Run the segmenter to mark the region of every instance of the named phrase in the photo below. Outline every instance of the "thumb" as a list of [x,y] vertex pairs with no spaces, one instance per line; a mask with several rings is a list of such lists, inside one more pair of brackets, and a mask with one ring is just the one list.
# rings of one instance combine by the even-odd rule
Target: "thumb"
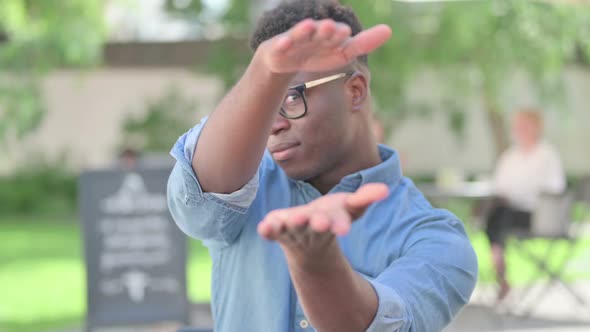
[[349,195],[346,200],[346,208],[353,218],[356,219],[360,217],[370,205],[378,201],[385,199],[389,194],[389,189],[385,184],[381,183],[370,183],[362,186],[354,193]]

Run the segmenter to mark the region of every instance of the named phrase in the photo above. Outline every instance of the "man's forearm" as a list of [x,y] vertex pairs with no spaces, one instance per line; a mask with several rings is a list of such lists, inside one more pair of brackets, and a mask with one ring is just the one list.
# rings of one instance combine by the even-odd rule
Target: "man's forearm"
[[291,276],[299,299],[306,315],[316,330],[320,332],[336,331],[340,332],[345,331],[358,332],[365,331],[374,319],[378,306],[378,299],[372,285],[354,271],[342,253],[335,238],[326,254],[321,257],[312,257],[306,258],[290,253],[289,248],[285,250]]
[[265,67],[257,52],[242,78],[236,85],[224,98],[209,118],[200,136],[195,152],[196,158],[193,158],[193,167],[204,190],[209,192],[230,193],[242,187],[254,176],[264,152],[273,122],[278,113],[282,99],[293,74],[274,74]]

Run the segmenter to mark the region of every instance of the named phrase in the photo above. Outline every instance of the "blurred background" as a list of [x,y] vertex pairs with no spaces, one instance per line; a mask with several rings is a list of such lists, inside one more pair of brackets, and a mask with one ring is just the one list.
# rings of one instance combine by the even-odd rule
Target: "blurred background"
[[[170,167],[171,159],[167,154],[177,138],[210,111],[241,74],[252,55],[247,42],[254,23],[264,10],[280,2],[273,0],[0,0],[0,332],[77,331],[84,326],[87,296],[83,238],[78,205],[78,178],[83,171],[120,167],[129,157],[146,167]],[[546,139],[558,150],[567,176],[568,188],[576,188],[590,172],[590,0],[394,1],[388,0],[340,1],[353,7],[366,27],[379,23],[389,24],[395,32],[391,41],[370,57],[377,128],[384,142],[400,152],[405,174],[432,192],[437,205],[452,209],[465,223],[480,260],[480,280],[471,305],[450,330],[509,330],[546,327],[590,329],[590,258],[589,205],[579,201],[571,207],[576,244],[575,250],[570,247],[570,239],[555,241],[541,237],[507,243],[508,280],[517,288],[556,280],[555,272],[536,274],[538,266],[518,249],[523,243],[531,253],[546,257],[545,268],[559,271],[561,280],[583,299],[575,299],[564,285],[541,291],[547,297],[519,310],[524,298],[517,296],[498,308],[493,298],[495,278],[491,263],[489,243],[473,210],[479,196],[466,189],[457,194],[460,184],[486,182],[492,175],[499,156],[511,145],[511,113],[523,107],[533,107],[543,112]],[[188,296],[190,303],[209,303],[211,263],[206,250],[197,241],[189,241]],[[544,255],[549,248],[557,257]]]

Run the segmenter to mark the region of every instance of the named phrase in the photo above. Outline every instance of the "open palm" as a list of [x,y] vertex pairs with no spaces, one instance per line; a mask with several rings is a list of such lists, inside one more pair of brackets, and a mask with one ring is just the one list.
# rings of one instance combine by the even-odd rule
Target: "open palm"
[[280,241],[285,239],[281,236],[286,234],[297,235],[308,232],[320,234],[344,235],[348,233],[353,222],[362,216],[369,206],[387,197],[389,193],[388,187],[382,183],[370,183],[362,186],[355,193],[336,193],[323,196],[305,205],[276,210],[269,213],[258,225],[258,232],[266,239]]

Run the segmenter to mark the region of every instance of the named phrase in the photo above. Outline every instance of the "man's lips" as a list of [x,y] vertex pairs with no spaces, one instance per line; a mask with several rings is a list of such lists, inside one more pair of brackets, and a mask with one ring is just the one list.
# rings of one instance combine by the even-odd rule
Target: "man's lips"
[[280,152],[294,147],[300,144],[296,142],[283,142],[281,143],[277,143],[272,145],[268,147],[269,152],[273,153],[278,152]]
[[275,160],[280,161],[285,160],[291,158],[294,152],[294,148],[298,146],[300,144],[296,142],[282,142],[284,143],[280,143],[274,144],[268,147],[269,152],[270,152]]

